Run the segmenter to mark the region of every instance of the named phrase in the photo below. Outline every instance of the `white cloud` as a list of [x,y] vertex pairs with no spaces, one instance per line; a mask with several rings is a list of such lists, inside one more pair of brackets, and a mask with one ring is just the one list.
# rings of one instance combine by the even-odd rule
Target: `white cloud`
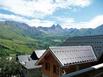
[[60,23],[64,26],[61,27],[66,28],[79,28],[77,29],[84,28],[95,28],[103,24],[103,15],[98,15],[100,16],[97,16],[92,19],[88,21],[82,22],[77,22],[74,20],[72,20],[72,21],[68,19],[69,20],[65,19],[67,20],[63,20],[65,21]]
[[45,27],[49,27],[53,25],[55,23],[53,21],[43,20],[35,19],[33,19],[28,22],[26,23],[29,24],[31,26],[35,26],[36,27],[40,26]]
[[75,6],[78,6],[85,7],[89,5],[90,5],[91,1],[90,3],[90,0],[72,0],[72,4]]
[[1,21],[6,20],[10,20],[19,22],[28,24],[29,26],[33,26],[38,27],[39,26],[48,27],[53,26],[51,25],[55,22],[46,20],[34,19],[29,20],[31,19],[27,19],[23,17],[12,15],[0,14],[0,21],[3,20]]
[[90,5],[91,4],[91,0],[55,0],[56,2],[56,7],[61,8],[70,8],[71,9],[73,7],[78,7],[76,6],[81,7],[86,7]]
[[28,21],[24,18],[19,16],[12,15],[0,14],[0,19],[9,20],[22,22]]
[[[84,28],[95,28],[100,25],[103,24],[103,15],[98,15],[100,16],[97,16],[88,21],[82,22],[76,22],[74,18],[68,18],[70,17],[66,18],[62,17],[63,18],[57,17],[54,18],[59,21],[60,22],[62,22],[58,24],[62,24],[60,25],[64,28],[79,28],[77,29]],[[31,19],[27,19],[23,17],[12,15],[0,14],[0,20],[5,20],[3,19],[7,20],[11,20],[21,22],[23,22],[31,26],[39,27],[38,26],[48,27],[52,26],[53,23],[54,25],[55,21],[44,20],[36,19],[35,18],[30,20]]]
[[[91,2],[91,0],[5,0],[1,3],[0,4],[0,5],[17,14],[19,14],[25,16],[29,16],[36,17],[37,15],[40,17],[42,17],[46,15],[49,15],[56,11],[56,9],[65,8],[69,8],[70,10],[70,8],[78,6],[79,7],[84,7],[88,6]],[[39,16],[40,14],[41,16]]]
[[89,26],[87,27],[91,26],[93,28],[97,27],[99,25],[103,24],[103,15],[101,15],[94,17],[90,22],[89,21],[87,25]]
[[25,2],[27,1],[19,0],[5,0],[2,4],[4,7],[13,12],[17,14],[31,16],[29,15],[33,15],[33,11],[32,13],[33,10],[33,6],[32,8],[31,5],[29,6],[30,3]]
[[65,22],[69,23],[70,22],[74,22],[74,18],[68,17],[60,17],[56,16],[52,18],[56,19],[58,22]]

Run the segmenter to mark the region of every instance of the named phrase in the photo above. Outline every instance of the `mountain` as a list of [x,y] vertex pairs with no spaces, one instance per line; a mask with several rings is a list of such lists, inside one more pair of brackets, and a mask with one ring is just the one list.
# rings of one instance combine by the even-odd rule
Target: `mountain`
[[50,27],[38,27],[37,29],[42,32],[46,34],[48,34],[48,36],[55,36],[53,35],[58,36],[62,36],[65,31],[64,30],[61,26],[61,25],[58,24],[54,24]]
[[[54,46],[59,45],[69,37],[77,36],[81,36],[96,35],[103,35],[103,25],[101,25],[94,29],[90,28],[84,29],[85,28],[79,29],[74,28],[66,29],[68,28],[63,29],[60,24],[54,24],[50,27],[31,27],[28,25],[27,24],[13,21],[1,21],[0,24],[0,49],[1,49],[0,51],[0,55],[5,55],[9,53],[11,54],[19,52],[22,53],[27,53],[33,50],[34,49],[44,49],[48,47],[49,46]],[[4,51],[5,53],[1,52]]]
[[[0,49],[3,49],[1,50],[0,51],[0,52],[5,51],[7,53],[11,53],[22,52],[20,53],[24,52],[22,53],[26,52],[31,51],[31,50],[33,46],[36,47],[36,43],[39,41],[35,39],[31,38],[33,37],[28,37],[31,35],[25,33],[29,33],[31,32],[27,30],[31,29],[33,29],[28,26],[22,23],[15,22],[11,21],[6,21],[4,22],[0,22],[0,45],[1,45]],[[1,53],[4,54],[6,53]]]
[[59,24],[55,25],[54,24],[50,27],[38,27],[37,29],[43,33],[48,34],[48,36],[61,36],[66,38],[67,37],[79,36],[83,36],[96,35],[103,35],[103,25],[101,25],[95,28],[96,29],[88,28],[84,28],[78,29],[74,28],[66,29],[68,28],[63,29]]
[[[5,21],[3,22],[4,21],[0,22],[0,49],[3,49],[1,50],[0,50],[0,54],[2,51],[6,51],[6,53],[12,53],[12,54],[18,52],[22,53],[26,53],[32,51],[32,49],[43,49],[49,46],[49,45],[52,46],[57,45],[63,41],[61,40],[65,38],[54,35],[56,36],[49,36],[49,33],[46,33],[42,31],[38,28],[34,27],[31,27],[24,23],[22,23],[11,21]],[[51,30],[52,33],[54,28],[51,27],[50,29],[48,28],[50,30]],[[55,26],[56,30],[60,30],[58,28],[56,27]],[[45,30],[45,29],[46,28],[42,29]],[[4,54],[5,54],[5,53],[1,53]]]
[[[103,24],[93,29],[91,28],[86,28],[76,29],[72,29],[71,32],[69,28],[67,32],[69,36],[69,37],[78,36],[86,36],[99,35],[103,35]],[[68,32],[69,30],[69,34]]]
[[39,35],[38,36],[40,35],[41,37],[42,33],[41,32],[34,27],[35,28],[33,28],[28,25],[24,23],[22,23],[11,21],[5,21],[5,24],[11,26],[15,29],[17,29],[21,30],[23,35],[26,36],[27,35],[31,37],[35,37],[33,36],[37,35],[35,36]]
[[94,29],[94,34],[99,35],[97,34],[102,35],[103,35],[103,24]]

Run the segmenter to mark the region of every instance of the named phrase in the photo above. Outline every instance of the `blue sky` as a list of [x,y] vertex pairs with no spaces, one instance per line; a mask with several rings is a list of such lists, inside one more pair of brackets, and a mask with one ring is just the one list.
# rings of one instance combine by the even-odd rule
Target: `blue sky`
[[41,26],[48,27],[53,25],[51,24],[59,24],[64,28],[94,28],[102,24],[103,24],[103,0],[0,0],[0,20],[9,20],[21,22],[25,23],[31,26],[36,26],[36,27]]

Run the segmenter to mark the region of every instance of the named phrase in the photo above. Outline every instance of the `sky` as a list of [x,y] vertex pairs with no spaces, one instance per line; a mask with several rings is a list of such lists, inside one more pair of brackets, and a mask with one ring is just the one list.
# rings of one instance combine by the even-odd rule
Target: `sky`
[[77,29],[84,28],[95,28],[100,25],[103,24],[103,0],[0,0],[0,21],[3,21],[8,20],[20,22],[28,24],[29,26],[33,26],[38,27],[38,26],[49,27],[53,25],[54,24],[59,24],[64,28],[79,28]]

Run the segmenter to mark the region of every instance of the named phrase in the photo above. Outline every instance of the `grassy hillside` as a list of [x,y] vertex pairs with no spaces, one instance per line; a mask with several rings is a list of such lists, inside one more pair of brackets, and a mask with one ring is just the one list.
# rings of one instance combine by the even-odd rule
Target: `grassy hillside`
[[18,52],[23,54],[28,53],[30,53],[32,50],[37,49],[43,49],[49,46],[59,45],[62,41],[62,39],[64,39],[63,37],[59,37],[49,36],[47,34],[43,34],[39,32],[39,31],[28,26],[22,23],[12,22],[0,22],[0,49],[1,49],[0,51],[1,55],[5,55],[17,53]]
[[1,51],[0,49],[0,54],[4,54],[5,55],[17,53],[17,52],[25,54],[26,53],[30,53],[32,50],[37,49],[44,49],[48,47],[49,46],[54,46],[61,45],[63,41],[69,37],[77,36],[81,36],[96,35],[103,35],[103,25],[100,26],[94,29],[89,28],[87,29],[78,29],[74,28],[68,29],[63,29],[59,24],[51,26],[52,27],[41,27],[35,28],[37,27],[31,27],[26,24],[12,21],[7,21],[3,22],[0,22],[0,47]]
[[0,45],[5,47],[8,49],[3,48],[1,46],[0,50],[2,48],[2,49],[0,52],[2,51],[6,51],[8,53],[14,53],[18,52],[25,53],[32,51],[32,48],[35,49],[37,40],[29,37],[30,36],[27,36],[23,34],[23,30],[18,28],[19,27],[9,25],[4,23],[0,23]]

